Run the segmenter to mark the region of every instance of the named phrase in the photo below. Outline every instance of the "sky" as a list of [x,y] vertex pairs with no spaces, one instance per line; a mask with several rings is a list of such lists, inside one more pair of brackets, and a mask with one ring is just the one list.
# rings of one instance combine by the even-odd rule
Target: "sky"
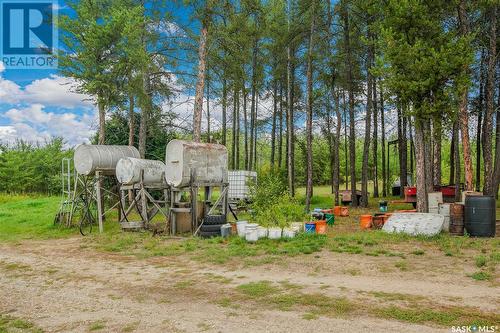
[[[8,69],[0,60],[0,143],[12,143],[19,139],[42,143],[55,137],[63,137],[67,146],[71,147],[81,143],[88,143],[90,137],[94,134],[97,127],[97,119],[96,110],[92,97],[76,92],[76,82],[72,79],[61,76],[57,69]],[[173,109],[179,114],[180,122],[185,122],[192,110],[192,95],[181,93],[163,107],[167,110]],[[180,24],[189,24],[189,14],[183,9],[173,7],[168,9]],[[59,14],[69,11],[63,0],[55,3]],[[0,4],[3,2],[12,0],[0,0]]]

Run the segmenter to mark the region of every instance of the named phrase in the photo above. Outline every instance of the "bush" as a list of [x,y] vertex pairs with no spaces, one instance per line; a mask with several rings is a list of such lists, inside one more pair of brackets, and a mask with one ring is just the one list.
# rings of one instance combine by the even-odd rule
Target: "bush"
[[287,227],[292,222],[304,222],[305,216],[304,207],[287,193],[269,202],[267,208],[256,211],[256,220],[260,225],[267,226],[276,226],[282,228]]
[[259,173],[256,183],[250,183],[249,186],[251,202],[252,202],[251,207],[255,214],[260,214],[264,211],[268,210],[270,206],[287,193],[287,187],[286,180],[281,171],[272,171],[260,172]]
[[31,144],[23,141],[19,141],[15,144],[11,146],[0,146],[0,184],[2,184],[2,191],[9,193],[39,193],[52,194],[59,193],[61,189],[61,160],[65,157],[70,157],[74,154],[72,150],[63,150],[63,140],[59,138],[47,142],[43,145],[37,144]]

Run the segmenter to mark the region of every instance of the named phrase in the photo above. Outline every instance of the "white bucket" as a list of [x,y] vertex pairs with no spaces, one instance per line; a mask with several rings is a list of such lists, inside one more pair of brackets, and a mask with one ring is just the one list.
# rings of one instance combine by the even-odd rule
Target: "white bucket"
[[290,224],[290,229],[295,230],[298,234],[298,232],[303,231],[304,225],[304,223],[300,222],[294,222]]
[[268,237],[271,239],[277,239],[281,238],[282,230],[283,229],[279,228],[273,227],[275,228],[269,228],[268,231]]
[[258,239],[258,225],[256,224],[247,224],[245,230],[245,239],[249,242],[256,242]]
[[239,236],[244,238],[245,236],[245,230],[248,223],[248,221],[237,221],[236,223],[237,227],[237,231],[238,235]]
[[268,234],[268,229],[264,227],[260,226],[257,229],[258,233],[258,237],[259,239],[264,238],[266,238]]
[[296,231],[294,229],[290,228],[286,228],[284,229],[283,230],[283,237],[286,238],[294,238],[296,234]]

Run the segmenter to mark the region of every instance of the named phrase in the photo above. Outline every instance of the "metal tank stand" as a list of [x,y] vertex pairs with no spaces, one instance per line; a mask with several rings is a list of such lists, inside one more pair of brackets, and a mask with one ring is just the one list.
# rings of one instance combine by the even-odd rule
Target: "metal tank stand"
[[[115,176],[111,171],[103,169],[96,171],[94,176],[88,176],[78,175],[75,177],[70,220],[72,221],[75,215],[79,215],[79,223],[81,235],[85,235],[91,232],[93,227],[97,220],[99,228],[99,232],[103,233],[103,223],[105,215],[115,208],[121,205],[120,195],[112,191],[105,188],[103,184],[104,177]],[[106,193],[112,200],[112,205],[107,210],[104,204],[104,196]]]
[[[210,183],[192,182],[190,186],[181,188],[170,188],[170,200],[169,211],[170,231],[173,236],[178,232],[177,217],[177,213],[189,213],[191,218],[191,234],[196,235],[202,223],[205,216],[213,214],[216,210],[220,210],[220,214],[227,215],[228,211],[228,201],[229,183]],[[204,190],[203,212],[201,218],[201,224],[198,214],[198,198],[200,190]],[[181,202],[182,192],[190,192],[190,198],[189,207],[184,206],[187,202]],[[213,204],[211,200],[213,195],[214,188],[220,188],[220,195]]]
[[[157,184],[144,184],[144,171],[141,171],[140,182],[136,184],[126,185],[122,185],[120,188],[121,199],[120,224],[123,230],[139,230],[145,228],[151,228],[155,234],[161,232],[152,227],[152,222],[155,216],[159,214],[163,215],[165,219],[164,224],[167,231],[168,219],[168,210],[167,205],[169,202],[169,197],[168,186],[165,181]],[[130,221],[130,215],[135,210],[140,217],[140,221]],[[160,191],[162,194],[159,199],[155,199],[150,191]],[[160,178],[164,180],[164,175]]]

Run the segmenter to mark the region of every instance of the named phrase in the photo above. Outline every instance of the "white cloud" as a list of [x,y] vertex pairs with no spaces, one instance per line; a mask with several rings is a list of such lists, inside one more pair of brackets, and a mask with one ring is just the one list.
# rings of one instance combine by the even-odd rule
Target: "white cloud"
[[86,113],[80,116],[74,113],[56,113],[44,111],[44,106],[40,104],[34,104],[24,108],[12,108],[5,113],[5,117],[11,121],[11,125],[0,127],[0,139],[4,141],[11,142],[17,139],[21,139],[33,142],[42,142],[54,137],[63,137],[69,146],[72,146],[83,142],[87,143],[94,132],[92,128],[95,121],[94,115]]
[[[42,104],[46,106],[50,106],[66,108],[75,108],[77,107],[90,108],[94,105],[90,96],[75,92],[76,82],[72,79],[63,77],[56,75],[51,75],[50,77],[37,80],[32,82],[23,88],[14,82],[0,77],[0,101],[10,103],[27,103]],[[0,71],[1,74],[1,66]]]
[[39,103],[48,106],[62,107],[67,108],[84,107],[88,108],[93,106],[93,102],[90,96],[78,93],[75,92],[76,84],[75,80],[68,78],[55,75],[51,75],[50,77],[33,81],[33,82],[25,87],[23,93],[20,97],[21,100],[30,103]]

